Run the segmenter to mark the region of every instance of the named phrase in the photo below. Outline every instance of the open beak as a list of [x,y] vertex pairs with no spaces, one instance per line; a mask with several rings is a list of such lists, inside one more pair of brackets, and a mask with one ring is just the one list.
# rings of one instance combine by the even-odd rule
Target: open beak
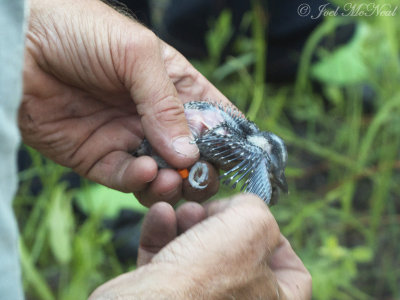
[[286,179],[284,174],[283,172],[277,176],[275,176],[275,180],[277,184],[283,192],[288,193],[288,187]]

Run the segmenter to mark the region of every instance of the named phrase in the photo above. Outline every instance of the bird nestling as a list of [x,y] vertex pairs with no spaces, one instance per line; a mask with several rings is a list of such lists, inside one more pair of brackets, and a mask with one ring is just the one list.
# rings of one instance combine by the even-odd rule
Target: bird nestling
[[[279,189],[287,193],[288,189],[284,173],[287,160],[287,151],[283,140],[273,133],[260,131],[256,124],[246,119],[236,108],[228,107],[213,103],[200,101],[194,101],[184,104],[186,118],[195,141],[200,151],[200,159],[207,161],[224,171],[220,178],[224,184],[235,188],[238,183],[242,184],[241,191],[255,194],[267,203],[271,205],[277,202],[279,195]],[[194,189],[204,189],[207,185],[203,183],[207,181],[208,171],[206,164],[198,162],[191,169],[188,175],[189,182]],[[158,155],[153,151],[148,141],[144,140],[137,150],[132,154],[136,156],[147,155],[154,157],[160,168],[171,167]]]

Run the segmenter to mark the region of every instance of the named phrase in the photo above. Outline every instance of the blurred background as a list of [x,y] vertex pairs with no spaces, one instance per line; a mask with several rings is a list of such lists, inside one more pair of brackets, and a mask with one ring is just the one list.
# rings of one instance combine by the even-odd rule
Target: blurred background
[[[400,76],[400,1],[337,1],[331,2],[315,0],[246,1],[242,0],[177,0],[143,1],[123,1],[119,6],[155,31],[160,37],[178,49],[214,84],[253,121],[263,130],[269,130],[281,136],[288,146],[289,161],[286,173],[289,185],[289,195],[282,195],[278,204],[271,209],[282,231],[313,276],[313,299],[382,299],[387,300],[400,299],[400,94],[399,88]],[[95,287],[123,272],[134,269],[141,220],[146,210],[129,194],[120,193],[90,182],[44,158],[28,147],[22,145],[19,157],[20,185],[14,205],[21,232],[21,259],[27,300],[85,299]],[[223,187],[214,200],[236,192]]]

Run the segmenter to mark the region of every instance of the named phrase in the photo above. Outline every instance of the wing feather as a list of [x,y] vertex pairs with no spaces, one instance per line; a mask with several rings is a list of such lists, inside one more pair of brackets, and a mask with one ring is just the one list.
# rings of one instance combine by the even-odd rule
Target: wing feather
[[207,132],[197,139],[196,142],[204,159],[213,163],[225,171],[220,177],[222,183],[235,188],[238,184],[242,183],[241,190],[246,192],[255,194],[268,203],[270,202],[272,190],[269,178],[265,153],[258,147],[244,142],[240,136],[232,135],[218,134],[216,130],[212,130]]

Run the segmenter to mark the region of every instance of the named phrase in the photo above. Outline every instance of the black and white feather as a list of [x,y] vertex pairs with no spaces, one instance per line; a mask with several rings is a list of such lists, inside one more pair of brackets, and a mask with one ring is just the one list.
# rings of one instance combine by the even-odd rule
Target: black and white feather
[[[287,160],[287,153],[285,145],[281,138],[270,132],[263,132],[252,122],[246,119],[240,112],[233,108],[207,102],[190,102],[185,104],[185,113],[188,123],[200,152],[202,160],[208,161],[224,171],[221,177],[222,183],[234,188],[240,183],[242,191],[256,194],[268,204],[275,204],[279,196],[279,190],[287,191],[287,186],[284,174]],[[135,155],[156,155],[151,150],[147,141],[146,148],[142,145]],[[156,157],[160,167],[165,167],[165,162]],[[196,164],[191,171],[196,172],[196,168],[201,167]],[[190,182],[193,187],[200,186],[195,182]]]

